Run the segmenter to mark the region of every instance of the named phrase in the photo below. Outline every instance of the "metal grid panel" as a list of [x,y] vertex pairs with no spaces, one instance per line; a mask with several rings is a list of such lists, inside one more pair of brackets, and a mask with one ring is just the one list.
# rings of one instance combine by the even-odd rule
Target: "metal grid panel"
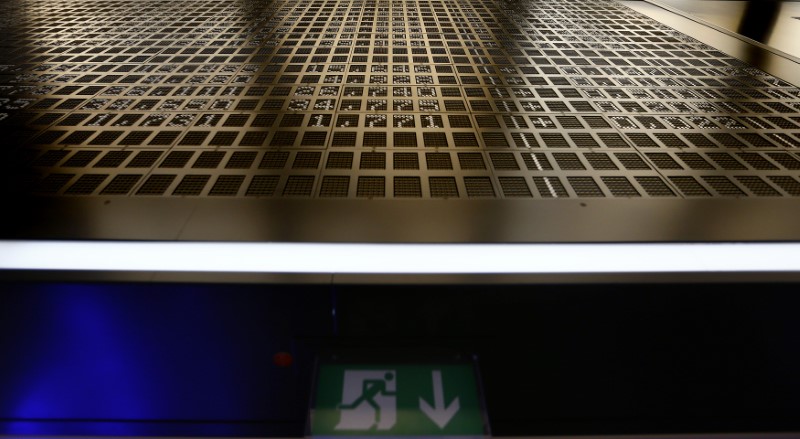
[[606,1],[352,0],[255,1],[247,0],[94,1],[66,0],[57,3],[11,0],[0,5],[0,29],[6,36],[0,52],[0,126],[10,147],[16,179],[5,189],[54,196],[336,197],[369,198],[797,197],[800,193],[800,89],[618,4]]

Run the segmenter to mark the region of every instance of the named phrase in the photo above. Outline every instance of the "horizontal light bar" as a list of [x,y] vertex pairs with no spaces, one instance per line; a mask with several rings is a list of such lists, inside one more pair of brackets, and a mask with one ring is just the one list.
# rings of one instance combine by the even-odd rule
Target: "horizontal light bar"
[[800,243],[572,244],[387,244],[177,242],[62,241],[0,241],[0,270],[62,270],[245,273],[331,273],[374,274],[511,274],[585,273],[756,272],[800,272]]

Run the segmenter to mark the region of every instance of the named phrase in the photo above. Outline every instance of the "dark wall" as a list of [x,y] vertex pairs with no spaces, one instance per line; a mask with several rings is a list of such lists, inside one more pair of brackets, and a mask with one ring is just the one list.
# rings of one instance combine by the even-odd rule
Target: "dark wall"
[[341,294],[341,334],[375,343],[389,335],[414,343],[454,345],[479,353],[493,431],[497,435],[792,430],[800,428],[796,415],[800,408],[800,320],[796,316],[800,300],[797,285],[607,285],[549,286],[432,287],[410,291],[401,287],[358,287]]
[[[478,354],[492,428],[495,435],[786,430],[800,429],[796,415],[800,408],[800,321],[795,317],[800,304],[796,285],[623,285],[443,286],[298,286],[141,284],[57,284],[5,283],[0,298],[0,434],[283,435],[303,435],[315,354],[339,350],[415,352],[455,351]],[[289,366],[277,365],[274,355],[289,352],[294,362]]]

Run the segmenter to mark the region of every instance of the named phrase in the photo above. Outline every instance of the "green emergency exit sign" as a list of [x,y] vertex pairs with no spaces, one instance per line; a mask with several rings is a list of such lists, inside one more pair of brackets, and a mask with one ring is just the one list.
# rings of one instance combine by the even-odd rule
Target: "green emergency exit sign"
[[324,364],[319,367],[315,403],[311,413],[311,435],[315,437],[346,436],[440,436],[483,437],[485,433],[484,418],[474,370],[471,364],[428,364],[424,365],[392,364]]

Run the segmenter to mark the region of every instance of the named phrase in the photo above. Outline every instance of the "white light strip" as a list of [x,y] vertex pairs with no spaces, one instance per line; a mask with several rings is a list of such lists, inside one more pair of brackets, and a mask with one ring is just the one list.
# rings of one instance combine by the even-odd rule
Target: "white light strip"
[[630,273],[711,272],[800,272],[800,243],[606,244],[375,244],[285,243],[50,241],[0,241],[0,269],[13,270],[169,271],[174,272],[249,273],[462,274]]

